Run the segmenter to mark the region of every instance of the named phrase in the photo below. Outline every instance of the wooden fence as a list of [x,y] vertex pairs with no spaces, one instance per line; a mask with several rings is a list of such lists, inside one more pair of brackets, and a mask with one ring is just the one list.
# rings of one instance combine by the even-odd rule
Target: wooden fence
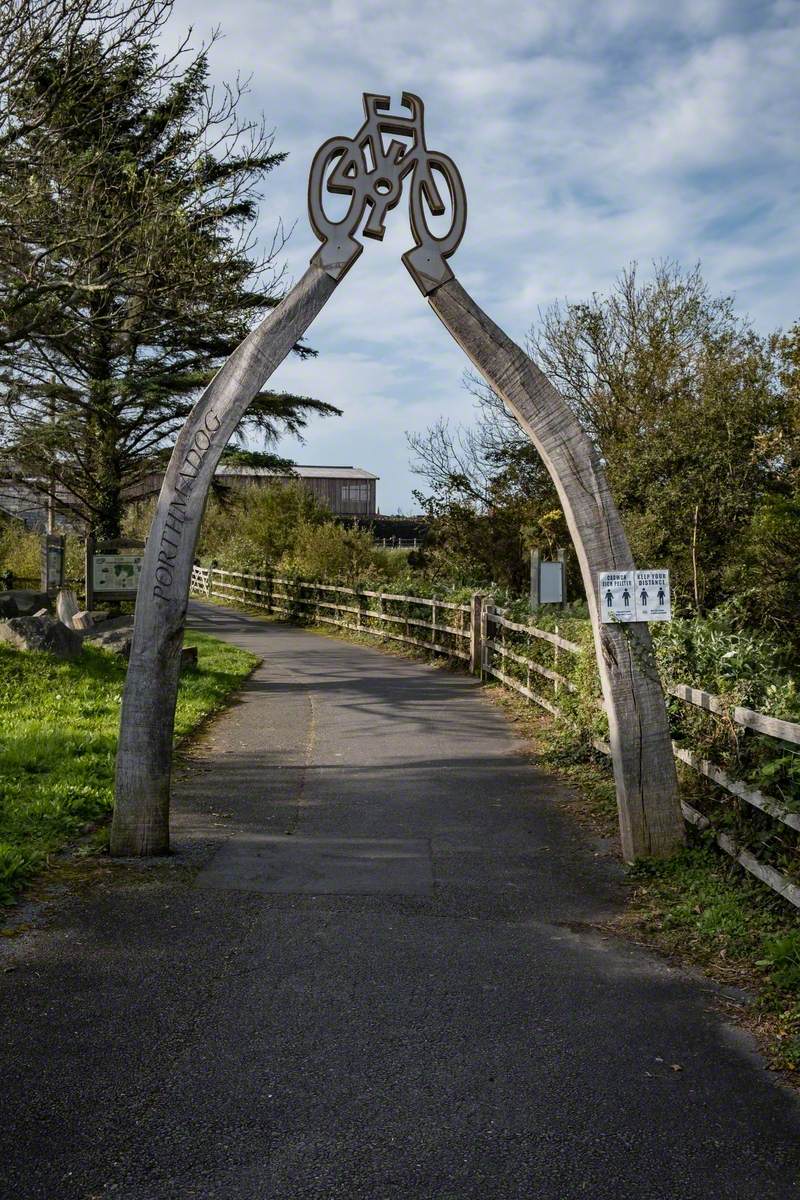
[[[559,703],[560,692],[577,693],[577,686],[559,667],[565,654],[573,660],[585,650],[560,634],[510,620],[490,602],[477,595],[469,606],[437,599],[371,591],[195,566],[191,583],[192,593],[291,617],[337,626],[353,632],[413,645],[426,651],[465,661],[484,678],[492,677],[559,719],[565,715]],[[741,707],[730,708],[720,697],[679,683],[669,683],[665,690],[678,700],[724,718],[741,727],[794,746],[800,746],[800,725]],[[734,797],[794,831],[800,832],[800,812],[736,779],[719,766],[673,743],[675,758]],[[751,874],[800,909],[800,888],[781,872],[738,845],[728,833],[712,829],[717,845]],[[686,821],[701,829],[711,828],[708,818],[684,801],[682,807]],[[552,666],[531,657],[535,645],[548,647]],[[600,738],[592,738],[593,748],[610,757],[610,746]],[[525,638],[527,653],[520,653],[519,638]],[[542,695],[542,680],[551,695]]]

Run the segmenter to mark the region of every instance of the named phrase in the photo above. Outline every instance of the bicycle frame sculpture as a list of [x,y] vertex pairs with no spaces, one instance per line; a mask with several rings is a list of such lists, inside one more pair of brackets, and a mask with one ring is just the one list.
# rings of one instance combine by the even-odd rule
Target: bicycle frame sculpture
[[[571,533],[588,598],[611,741],[624,858],[671,854],[683,841],[684,832],[665,706],[646,624],[603,625],[597,608],[596,582],[599,571],[632,569],[632,555],[595,448],[564,400],[531,359],[488,318],[457,281],[448,263],[464,235],[467,196],[453,160],[426,147],[423,101],[404,92],[401,103],[410,115],[392,115],[388,96],[364,95],[365,122],[354,137],[333,137],[315,155],[309,177],[309,220],[321,243],[304,275],[272,313],[237,347],[198,400],[181,431],[168,466],[145,551],[136,607],[133,642],[122,705],[111,850],[116,855],[163,854],[169,850],[169,805],[173,731],[181,650],[193,559],[208,491],[220,456],[254,396],[300,338],[364,249],[355,233],[382,240],[387,214],[398,205],[408,178],[410,223],[415,244],[402,260],[443,325],[506,404],[535,445],[556,487]],[[447,211],[436,177],[446,185],[451,215],[449,231],[441,238],[432,234],[425,215],[442,216]],[[327,216],[324,205],[327,192],[351,197],[346,215],[337,222]]]

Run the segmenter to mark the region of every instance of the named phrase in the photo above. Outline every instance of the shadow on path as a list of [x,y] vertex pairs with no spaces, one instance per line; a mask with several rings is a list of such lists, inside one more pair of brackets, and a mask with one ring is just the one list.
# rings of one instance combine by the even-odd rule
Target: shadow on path
[[[176,856],[157,864],[110,867],[92,889],[59,902],[46,926],[6,946],[0,1033],[2,1167],[8,1196],[60,1200],[111,1196],[124,1200],[453,1200],[704,1199],[786,1200],[799,1194],[800,1126],[797,1102],[777,1086],[745,1037],[731,1029],[711,1007],[716,992],[634,946],[605,937],[592,924],[620,906],[620,869],[560,811],[564,789],[527,762],[509,725],[470,678],[225,610],[192,604],[192,624],[259,652],[265,662],[181,768],[175,787]],[[397,884],[380,874],[381,853]]]

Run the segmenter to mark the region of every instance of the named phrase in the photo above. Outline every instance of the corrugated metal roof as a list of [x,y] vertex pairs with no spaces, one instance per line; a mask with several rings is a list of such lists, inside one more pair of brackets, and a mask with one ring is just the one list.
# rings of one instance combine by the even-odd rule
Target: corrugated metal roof
[[[301,478],[325,478],[371,480],[378,480],[380,477],[361,468],[349,466],[337,466],[295,465],[292,469],[292,474]],[[286,478],[290,476],[283,472],[263,467],[250,467],[231,464],[217,467],[216,475],[221,475]]]

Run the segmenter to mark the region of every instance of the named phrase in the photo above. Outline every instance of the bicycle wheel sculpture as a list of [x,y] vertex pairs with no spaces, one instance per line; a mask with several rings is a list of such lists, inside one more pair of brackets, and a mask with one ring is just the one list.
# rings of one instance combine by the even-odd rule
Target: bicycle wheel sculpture
[[[683,826],[665,707],[646,624],[603,625],[597,612],[595,582],[599,571],[633,568],[629,546],[595,449],[564,400],[529,357],[488,318],[457,281],[448,263],[465,233],[467,205],[461,176],[451,158],[426,146],[423,101],[405,92],[400,103],[409,115],[391,114],[389,97],[364,95],[365,121],[354,137],[332,137],[316,153],[309,175],[309,220],[321,243],[304,276],[271,314],[235,350],[195,405],[178,438],[165,478],[145,551],[137,601],[133,642],[122,707],[111,849],[117,855],[161,854],[169,849],[169,804],[173,730],[180,655],[193,559],[208,490],[220,456],[252,399],[300,338],[364,249],[356,234],[381,240],[388,213],[398,205],[407,182],[413,245],[402,260],[439,319],[513,413],[538,450],[556,486],[572,536],[590,607],[597,656],[608,719],[625,859],[670,853],[683,841]],[[350,197],[345,216],[336,222],[325,213],[327,195]],[[433,234],[427,217],[442,217],[447,211],[451,222],[444,237]]]

